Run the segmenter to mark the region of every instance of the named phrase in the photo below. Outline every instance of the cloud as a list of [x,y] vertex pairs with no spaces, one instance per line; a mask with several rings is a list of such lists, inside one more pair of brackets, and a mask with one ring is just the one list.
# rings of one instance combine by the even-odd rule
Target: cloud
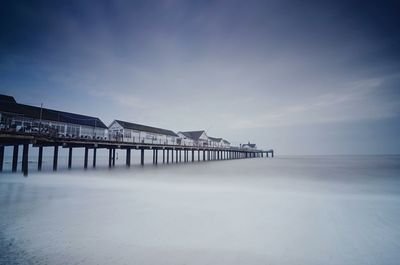
[[357,80],[336,88],[331,89],[331,92],[326,93],[303,100],[298,104],[284,106],[280,108],[254,115],[237,117],[230,127],[236,129],[251,129],[308,124],[366,120],[370,120],[394,117],[400,115],[400,102],[398,99],[378,98],[376,96],[377,91],[382,90],[387,80],[398,77],[398,74],[384,77]]

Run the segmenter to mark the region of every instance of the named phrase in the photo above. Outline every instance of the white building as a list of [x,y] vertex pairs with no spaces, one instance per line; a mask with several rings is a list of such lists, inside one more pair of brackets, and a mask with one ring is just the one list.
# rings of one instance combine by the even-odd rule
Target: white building
[[249,141],[248,144],[245,144],[241,145],[242,150],[243,149],[252,150],[256,150],[257,148],[256,144],[251,144]]
[[200,131],[191,131],[181,132],[183,131],[178,132],[179,137],[180,135],[180,140],[178,140],[178,144],[183,145],[189,145],[194,146],[205,147],[209,145],[209,139],[207,135],[204,130]]
[[13,97],[4,95],[0,95],[0,130],[5,131],[25,133],[38,133],[58,137],[93,139],[106,139],[107,127],[99,118],[83,115],[50,109],[27,105],[17,103]]
[[230,146],[230,142],[222,138],[218,138],[212,137],[209,136],[209,146],[213,147],[224,148],[229,148]]
[[177,145],[188,146],[192,146],[196,145],[193,143],[195,142],[190,136],[185,133],[181,132],[178,132],[177,134],[179,137],[177,141]]
[[173,131],[144,125],[123,121],[118,120],[114,120],[108,128],[109,132],[109,136],[110,140],[125,142],[136,143],[161,144],[173,145],[177,144],[177,140],[179,136],[173,132]]
[[218,148],[222,147],[222,138],[217,138],[209,136],[208,138],[209,140],[209,145],[210,147],[214,147]]
[[224,139],[222,139],[222,147],[227,148],[229,148],[231,143],[228,141]]

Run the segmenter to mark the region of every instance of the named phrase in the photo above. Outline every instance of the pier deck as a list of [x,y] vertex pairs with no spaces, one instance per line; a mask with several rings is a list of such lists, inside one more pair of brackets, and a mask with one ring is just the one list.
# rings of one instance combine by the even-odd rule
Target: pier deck
[[182,162],[182,151],[183,153],[183,162],[195,161],[195,152],[197,152],[197,161],[207,161],[264,157],[274,156],[274,150],[258,150],[243,149],[235,147],[224,148],[201,146],[188,146],[159,144],[120,142],[103,140],[66,138],[54,138],[37,134],[4,133],[0,132],[0,173],[3,169],[4,155],[4,150],[5,146],[13,146],[12,172],[17,172],[19,146],[22,145],[22,165],[21,170],[24,176],[28,176],[28,163],[29,147],[38,148],[38,171],[42,170],[43,147],[54,147],[53,160],[53,170],[56,171],[58,167],[58,157],[59,147],[65,148],[69,148],[68,159],[68,168],[72,167],[73,148],[85,148],[84,157],[84,168],[88,168],[88,150],[93,148],[93,162],[92,167],[96,167],[96,159],[97,149],[109,149],[109,157],[108,161],[109,167],[115,167],[115,149],[126,149],[126,165],[131,166],[131,152],[134,150],[140,150],[140,164],[144,166],[144,152],[151,150],[153,153],[153,164],[158,164],[158,151],[162,151],[162,163],[174,163]]

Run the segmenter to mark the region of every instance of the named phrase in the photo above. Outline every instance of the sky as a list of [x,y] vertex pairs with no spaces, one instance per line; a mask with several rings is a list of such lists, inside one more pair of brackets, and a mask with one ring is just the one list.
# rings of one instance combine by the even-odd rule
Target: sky
[[396,1],[199,1],[170,0],[148,1],[7,1],[2,1],[0,12],[0,93],[12,95],[18,102],[78,113],[100,117],[107,124],[118,119],[179,131],[206,130],[209,136],[227,138],[234,146],[252,141],[262,148],[273,148],[277,154],[287,155],[348,154],[398,154],[400,148],[400,2]]

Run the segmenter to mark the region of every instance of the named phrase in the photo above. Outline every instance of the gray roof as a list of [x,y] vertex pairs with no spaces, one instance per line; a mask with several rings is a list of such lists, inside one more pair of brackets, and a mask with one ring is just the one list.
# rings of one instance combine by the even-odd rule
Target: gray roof
[[190,131],[182,132],[182,131],[178,133],[181,133],[186,136],[186,137],[191,139],[194,140],[199,140],[200,136],[206,131],[203,130],[201,131]]
[[227,144],[230,144],[230,142],[224,139],[223,138],[223,142]]
[[208,137],[209,139],[216,142],[219,142],[223,139],[221,138],[217,138],[209,136]]
[[124,128],[138,131],[142,131],[154,133],[158,134],[167,135],[171,136],[178,137],[178,135],[172,131],[170,130],[143,125],[129,122],[118,120],[114,120],[118,123]]
[[0,99],[6,99],[4,100],[0,100],[0,112],[7,113],[18,116],[39,120],[42,115],[42,120],[53,121],[81,125],[96,127],[101,128],[108,128],[99,118],[72,113],[55,110],[33,106],[21,104],[16,103],[13,97],[1,95]]
[[244,144],[241,146],[247,146],[251,148],[255,148],[256,146],[256,144],[247,143],[249,144]]

